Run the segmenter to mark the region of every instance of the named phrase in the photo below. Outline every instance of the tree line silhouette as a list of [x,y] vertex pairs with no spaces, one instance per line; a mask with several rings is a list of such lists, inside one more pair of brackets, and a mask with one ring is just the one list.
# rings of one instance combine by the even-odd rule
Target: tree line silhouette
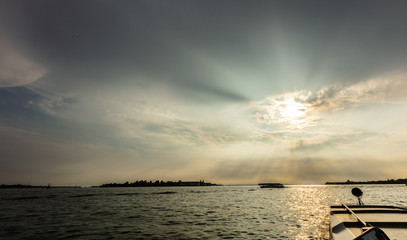
[[24,184],[2,184],[1,183],[0,188],[47,188],[45,189],[54,188],[80,188],[80,186],[52,186],[51,188],[50,184],[46,185],[37,185],[39,186]]
[[387,179],[387,180],[369,181],[354,181],[348,180],[345,182],[327,182],[324,184],[329,185],[338,185],[355,184],[407,184],[407,179],[396,179],[398,180],[391,179]]
[[150,187],[171,186],[214,186],[218,184],[206,183],[204,180],[187,182],[179,180],[180,181],[167,181],[157,180],[153,182],[153,181],[140,180],[138,181],[133,182],[117,183],[109,183],[100,185],[99,187]]

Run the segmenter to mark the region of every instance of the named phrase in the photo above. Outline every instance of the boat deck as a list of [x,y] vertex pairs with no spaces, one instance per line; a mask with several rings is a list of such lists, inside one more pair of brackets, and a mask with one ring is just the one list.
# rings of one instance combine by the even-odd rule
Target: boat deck
[[363,233],[367,226],[379,228],[392,240],[400,239],[407,239],[407,209],[402,207],[386,206],[358,205],[352,205],[348,206],[342,205],[340,206],[331,206],[331,238],[336,240],[353,239]]

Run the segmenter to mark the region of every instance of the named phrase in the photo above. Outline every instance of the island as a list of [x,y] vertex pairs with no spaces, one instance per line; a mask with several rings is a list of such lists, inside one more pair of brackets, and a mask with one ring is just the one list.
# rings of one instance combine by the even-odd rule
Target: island
[[55,188],[81,188],[81,186],[51,186],[50,184],[46,185],[37,185],[19,184],[8,184],[10,185],[5,184],[1,184],[0,187],[1,188],[42,188],[46,189]]
[[324,184],[329,185],[339,185],[364,184],[407,184],[407,179],[398,179],[396,180],[392,179],[388,179],[386,180],[368,181],[354,181],[348,180],[345,182],[327,182]]
[[190,186],[219,186],[218,184],[214,184],[205,182],[204,180],[196,181],[180,181],[182,180],[176,181],[165,181],[167,182],[157,180],[153,182],[154,181],[139,180],[141,181],[136,181],[131,183],[127,182],[123,183],[113,183],[103,184],[95,187],[149,187],[164,187],[169,186],[173,187]]

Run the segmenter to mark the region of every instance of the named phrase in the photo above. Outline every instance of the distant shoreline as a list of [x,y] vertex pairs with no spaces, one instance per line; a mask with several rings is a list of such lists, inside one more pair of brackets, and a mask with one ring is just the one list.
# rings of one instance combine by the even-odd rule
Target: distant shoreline
[[6,184],[2,184],[1,183],[0,188],[81,188],[81,186],[43,186],[41,185],[37,186],[21,184],[12,184],[8,185]]
[[[182,180],[176,182],[172,181],[165,181],[167,182],[157,180],[153,182],[153,181],[140,180],[135,182],[115,183],[110,183],[104,184],[97,186],[90,186],[93,188],[99,188],[122,187],[162,187],[169,186],[173,187],[192,186],[223,186],[219,184],[214,184],[203,181],[205,180],[195,181],[180,181]],[[39,188],[43,189],[58,188],[81,188],[81,186],[62,186],[40,185],[18,184],[0,184],[0,189],[11,188]]]
[[[210,183],[202,180],[198,181],[165,181],[167,182],[157,180],[153,182],[153,181],[140,180],[140,181],[120,183],[110,183],[102,184],[98,186],[91,186],[97,188],[123,187],[163,187],[168,186],[172,187],[193,186],[222,186],[224,185]],[[356,185],[393,184],[407,184],[407,178],[405,179],[393,179],[370,181],[355,181],[349,180],[342,182],[326,182],[325,185]],[[40,188],[44,189],[55,188],[81,188],[81,186],[60,186],[40,185],[18,184],[0,184],[0,189],[11,188]],[[255,184],[242,184],[245,185],[257,185]],[[243,185],[241,184],[237,184],[238,186]]]
[[181,181],[181,180],[177,182],[171,181],[167,181],[167,182],[156,180],[155,182],[151,181],[142,180],[140,181],[133,182],[131,183],[127,182],[123,183],[113,183],[103,184],[99,186],[93,186],[95,187],[99,187],[103,188],[110,187],[163,187],[168,186],[175,187],[196,186],[219,186],[221,185],[204,182],[204,180],[196,181]]
[[325,185],[341,185],[358,184],[407,184],[407,179],[399,179],[395,180],[393,179],[389,179],[387,180],[369,181],[354,181],[348,180],[345,182],[326,182]]

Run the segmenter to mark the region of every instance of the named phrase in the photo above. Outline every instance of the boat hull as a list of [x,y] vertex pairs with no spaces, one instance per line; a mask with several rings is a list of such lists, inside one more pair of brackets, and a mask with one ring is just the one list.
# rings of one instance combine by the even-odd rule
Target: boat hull
[[[348,240],[355,239],[359,240],[372,239],[407,239],[407,209],[402,207],[388,206],[364,205],[342,205],[338,206],[331,206],[330,217],[330,239],[335,240]],[[375,236],[383,235],[383,237],[368,238],[370,235]]]

